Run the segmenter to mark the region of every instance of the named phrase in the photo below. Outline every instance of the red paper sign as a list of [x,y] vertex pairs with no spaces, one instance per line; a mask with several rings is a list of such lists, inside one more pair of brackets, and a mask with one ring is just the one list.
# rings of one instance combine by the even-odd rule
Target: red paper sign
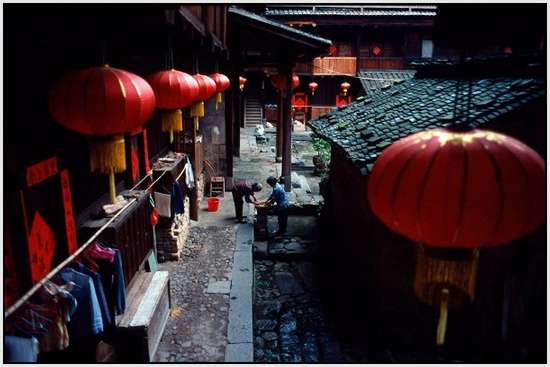
[[43,218],[37,211],[34,216],[31,228],[28,237],[30,261],[31,265],[31,274],[33,283],[40,281],[50,271],[54,254],[56,247],[56,242],[54,234],[50,227]]
[[49,159],[28,167],[27,170],[26,177],[28,188],[43,181],[54,175],[58,172],[57,159],[58,158],[54,157]]
[[344,97],[344,96],[337,95],[336,98],[336,106],[339,107],[345,106],[351,103],[351,96],[348,96],[350,95]]
[[307,95],[304,93],[295,93],[292,97],[292,106],[295,108],[300,110],[306,107],[307,105]]
[[67,240],[68,244],[68,250],[70,255],[75,252],[78,246],[77,243],[76,228],[74,220],[73,208],[70,187],[68,172],[67,170],[63,170],[60,175],[65,219]]

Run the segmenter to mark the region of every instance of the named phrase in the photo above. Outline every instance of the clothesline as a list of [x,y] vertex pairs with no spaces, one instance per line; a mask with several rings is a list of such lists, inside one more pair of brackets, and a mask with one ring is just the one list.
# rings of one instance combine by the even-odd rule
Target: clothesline
[[[133,198],[123,207],[98,230],[80,247],[71,255],[52,270],[28,291],[16,302],[5,311],[4,316],[5,320],[7,318],[32,297],[46,282],[50,280],[60,271],[75,260],[104,230],[120,215],[133,203],[138,199]],[[164,175],[168,171],[164,171],[146,190],[147,191],[153,187]],[[146,178],[152,175],[148,174],[130,190],[133,190],[141,184]],[[179,179],[185,170],[182,170],[176,181]]]
[[4,316],[6,318],[12,314],[28,300],[38,290],[48,281],[52,279],[56,274],[76,259],[112,222],[132,204],[137,201],[133,198],[122,208],[95,233],[80,247],[71,255],[52,270],[28,291],[15,303],[5,311]]

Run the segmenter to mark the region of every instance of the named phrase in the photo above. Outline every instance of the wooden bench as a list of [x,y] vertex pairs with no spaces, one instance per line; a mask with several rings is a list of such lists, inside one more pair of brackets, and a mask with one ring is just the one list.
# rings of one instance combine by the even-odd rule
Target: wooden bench
[[152,362],[156,352],[167,322],[171,305],[169,275],[167,271],[139,273],[127,295],[128,302],[125,312],[117,323],[117,336],[116,353],[118,362]]

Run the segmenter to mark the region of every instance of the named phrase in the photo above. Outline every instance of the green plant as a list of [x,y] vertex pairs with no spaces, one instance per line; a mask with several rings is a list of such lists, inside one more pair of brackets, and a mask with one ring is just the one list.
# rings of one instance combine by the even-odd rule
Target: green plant
[[331,146],[329,142],[324,139],[317,137],[313,137],[312,141],[314,149],[315,149],[323,161],[327,166],[330,164],[331,150]]

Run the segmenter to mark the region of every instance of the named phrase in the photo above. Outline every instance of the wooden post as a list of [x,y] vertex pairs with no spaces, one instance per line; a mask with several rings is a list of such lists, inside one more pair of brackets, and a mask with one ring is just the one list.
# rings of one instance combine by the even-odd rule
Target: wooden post
[[[234,73],[232,69],[230,76],[231,87],[225,91],[225,130],[226,152],[226,176],[228,181],[232,179],[233,175],[233,153],[234,145],[233,138],[234,140],[233,101],[234,97],[238,87],[238,73]],[[226,186],[228,186],[229,182],[226,182]],[[232,184],[229,186],[232,187]]]
[[287,88],[283,93],[283,108],[282,133],[283,137],[282,150],[282,175],[285,180],[285,192],[291,192],[291,121],[290,116],[291,110],[291,97],[292,69],[289,61],[286,61],[282,66],[282,72],[287,78],[286,84]]
[[279,90],[278,92],[279,96],[278,106],[277,110],[278,114],[278,119],[276,127],[276,162],[282,162],[282,154],[283,140],[282,136],[283,126],[283,106],[284,102],[283,95],[283,91]]

